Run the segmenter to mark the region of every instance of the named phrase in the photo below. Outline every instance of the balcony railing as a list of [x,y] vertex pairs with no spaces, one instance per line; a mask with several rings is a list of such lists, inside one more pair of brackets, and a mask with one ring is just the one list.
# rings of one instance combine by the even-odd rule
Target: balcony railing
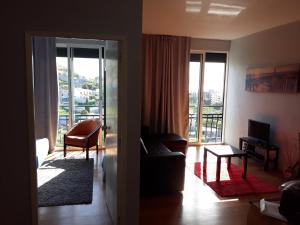
[[[75,123],[77,123],[87,119],[99,118],[99,114],[75,114]],[[69,122],[69,115],[59,115],[59,121],[58,125],[61,126],[67,126]]]
[[196,114],[190,113],[189,116],[189,137],[190,141],[197,141],[198,139],[198,115]]
[[223,119],[223,114],[203,114],[202,119],[203,122],[201,123],[203,124],[202,129],[202,143],[215,143],[220,142],[222,141],[222,137]]
[[[212,114],[214,113],[204,113],[206,114],[202,114],[202,138],[201,142],[204,143],[217,143],[222,141],[222,136],[223,118],[223,114],[218,113]],[[198,139],[198,118],[197,114],[189,114],[189,139],[193,141],[197,141]]]

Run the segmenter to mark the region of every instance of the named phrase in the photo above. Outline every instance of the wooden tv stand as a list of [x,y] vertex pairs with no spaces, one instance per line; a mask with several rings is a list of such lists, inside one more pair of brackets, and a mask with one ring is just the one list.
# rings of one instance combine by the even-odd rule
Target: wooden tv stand
[[[277,170],[278,166],[279,149],[277,146],[263,140],[250,137],[240,137],[239,142],[239,149],[245,151],[250,155],[252,155],[256,158],[265,160],[264,161],[264,169],[266,172],[269,168],[269,163],[272,162],[274,163],[274,169]],[[259,148],[265,151],[265,156],[261,155],[256,152],[255,151],[255,147],[261,147]],[[275,157],[272,161],[270,158],[270,153],[271,151],[275,151]]]

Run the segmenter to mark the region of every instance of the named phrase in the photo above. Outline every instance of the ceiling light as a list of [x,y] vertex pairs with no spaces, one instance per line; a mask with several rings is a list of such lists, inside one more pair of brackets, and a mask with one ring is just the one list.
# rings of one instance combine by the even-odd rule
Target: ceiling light
[[210,3],[210,7],[219,7],[226,8],[235,9],[244,10],[246,7],[234,5],[229,5],[217,3]]
[[215,3],[211,3],[209,7],[208,14],[216,15],[229,16],[238,16],[240,14],[242,10],[246,9],[246,7],[234,5],[230,5]]
[[198,13],[201,12],[201,6],[200,8],[198,7],[199,8],[194,7],[190,7],[186,6],[186,10],[185,8],[186,12]]
[[202,2],[200,1],[191,1],[187,0],[186,3],[186,5],[202,5]]
[[241,11],[234,11],[230,10],[216,9],[212,8],[208,10],[208,14],[216,15],[231,16],[235,16],[239,15]]
[[202,7],[200,6],[202,6],[202,2],[200,1],[195,1],[187,0],[186,2],[186,6],[185,10],[186,12],[197,13],[201,12]]

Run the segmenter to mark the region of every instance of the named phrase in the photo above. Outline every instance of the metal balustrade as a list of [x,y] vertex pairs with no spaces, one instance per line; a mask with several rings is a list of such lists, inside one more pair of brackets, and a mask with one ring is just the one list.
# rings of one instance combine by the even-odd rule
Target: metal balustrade
[[[222,136],[223,118],[223,114],[217,113],[213,114],[211,113],[207,113],[202,115],[202,138],[201,143],[217,143],[222,141]],[[198,118],[197,114],[189,114],[189,139],[192,140],[197,140],[199,135],[198,134]]]
[[[75,123],[77,123],[87,119],[99,118],[99,114],[75,114]],[[59,115],[59,125],[67,126],[67,125],[69,122],[69,115]]]
[[[215,113],[216,114],[208,113],[202,115],[202,138],[201,143],[217,143],[222,141],[223,114]],[[199,135],[198,134],[198,114],[189,113],[189,140],[197,140]],[[63,144],[63,135],[68,129],[69,115],[60,115],[59,118],[57,144]],[[86,115],[79,114],[75,114],[75,123],[77,123],[87,119],[99,118],[99,114],[84,114]]]

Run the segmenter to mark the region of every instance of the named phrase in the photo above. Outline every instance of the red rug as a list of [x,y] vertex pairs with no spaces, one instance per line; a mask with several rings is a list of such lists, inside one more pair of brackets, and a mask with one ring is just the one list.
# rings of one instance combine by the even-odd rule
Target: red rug
[[266,193],[278,192],[279,191],[277,187],[269,184],[263,181],[252,175],[247,172],[247,178],[243,180],[242,176],[243,170],[237,166],[231,163],[231,168],[227,171],[227,164],[222,162],[221,167],[220,182],[216,182],[216,163],[208,163],[207,166],[206,173],[203,174],[203,169],[200,162],[196,162],[194,166],[194,171],[195,175],[201,179],[210,187],[221,197],[229,197],[245,195],[253,194]]

